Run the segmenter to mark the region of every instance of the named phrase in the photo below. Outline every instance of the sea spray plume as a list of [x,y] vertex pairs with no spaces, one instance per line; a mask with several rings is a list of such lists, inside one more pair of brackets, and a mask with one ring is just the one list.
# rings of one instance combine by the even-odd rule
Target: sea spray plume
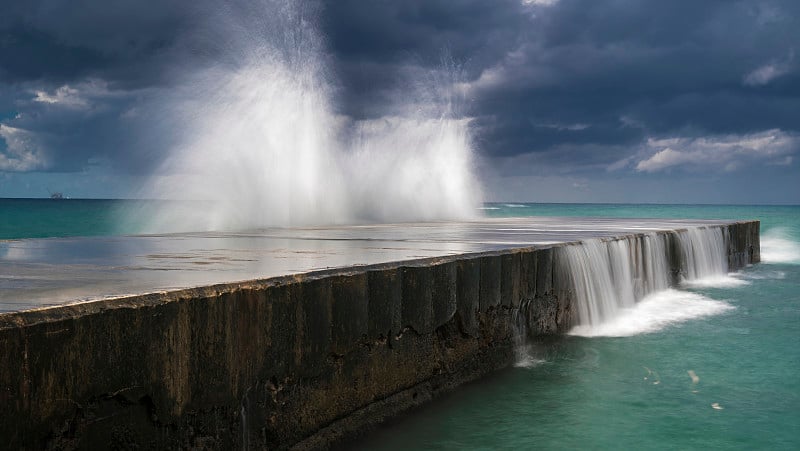
[[416,93],[384,108],[392,113],[378,119],[355,121],[336,114],[331,80],[322,41],[315,27],[318,10],[298,1],[229,2],[220,6],[205,4],[202,16],[208,18],[186,45],[199,47],[213,63],[183,78],[175,91],[157,102],[156,109],[167,112],[163,124],[171,143],[168,157],[150,183],[144,197],[202,200],[202,208],[175,210],[163,207],[155,216],[146,231],[236,230],[266,227],[385,221],[413,221],[474,217],[480,204],[480,190],[473,172],[469,120],[456,116],[447,86],[441,80],[425,81]]
[[377,119],[360,121],[354,124],[352,137],[348,146],[351,152],[347,169],[352,172],[350,194],[356,218],[369,221],[390,221],[464,219],[475,217],[480,208],[481,190],[474,174],[474,155],[470,130],[470,119],[466,118],[461,110],[465,102],[463,94],[455,89],[462,76],[460,68],[447,56],[443,56],[439,69],[431,71],[409,71],[404,77],[410,82],[397,91],[392,114]]
[[312,224],[318,222],[341,222],[347,219],[347,208],[334,143],[336,116],[332,114],[320,40],[312,25],[312,12],[293,2],[239,2],[215,6],[203,4],[207,19],[190,40],[206,52],[214,63],[185,78],[173,94],[163,99],[163,109],[169,112],[168,123],[175,137],[167,159],[154,179],[152,197],[204,200],[202,211],[173,213],[168,207],[157,214],[151,228],[159,231],[245,229],[273,225]]
[[354,154],[349,169],[353,171],[352,184],[350,188],[354,216],[356,220],[397,222],[420,220],[467,219],[476,216],[478,211],[479,188],[471,172],[470,155],[463,150],[470,146],[467,120],[463,119],[387,117],[376,120],[362,122],[357,125],[359,138],[353,143]]

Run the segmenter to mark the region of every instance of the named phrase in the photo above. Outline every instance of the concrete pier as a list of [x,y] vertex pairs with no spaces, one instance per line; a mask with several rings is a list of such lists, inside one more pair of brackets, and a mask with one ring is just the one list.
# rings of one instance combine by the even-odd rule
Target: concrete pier
[[[585,239],[614,240],[648,232],[667,234],[698,225],[726,230],[728,264],[732,270],[759,260],[759,222],[522,218],[473,222],[269,230],[243,234],[202,234],[6,241],[0,243],[0,354],[0,448],[23,449],[122,448],[129,447],[224,449],[322,449],[469,381],[513,363],[519,306],[525,306],[525,325],[530,336],[565,332],[573,323],[571,288],[556,270],[562,246],[580,246]],[[667,249],[672,273],[681,273],[680,246]]]

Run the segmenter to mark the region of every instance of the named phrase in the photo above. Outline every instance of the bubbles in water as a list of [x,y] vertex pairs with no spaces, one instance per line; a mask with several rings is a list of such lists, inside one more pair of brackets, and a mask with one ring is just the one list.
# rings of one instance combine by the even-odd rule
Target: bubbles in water
[[[141,197],[203,200],[202,208],[175,212],[171,207],[159,210],[147,231],[232,230],[279,226],[472,218],[478,213],[482,195],[474,173],[469,120],[454,115],[455,101],[446,77],[434,77],[414,83],[417,93],[406,91],[388,116],[359,122],[337,114],[334,93],[335,80],[329,72],[323,45],[315,25],[315,13],[296,1],[264,1],[207,8],[213,13],[194,39],[214,49],[213,64],[185,76],[179,87],[152,106],[164,114],[162,123],[171,144],[168,158],[149,182]],[[404,106],[423,102],[425,108]]]

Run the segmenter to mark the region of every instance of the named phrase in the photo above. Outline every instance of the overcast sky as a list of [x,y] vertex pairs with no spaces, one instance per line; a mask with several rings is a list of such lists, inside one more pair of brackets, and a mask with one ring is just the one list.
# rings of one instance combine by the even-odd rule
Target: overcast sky
[[[340,0],[308,5],[308,16],[318,30],[338,114],[356,121],[385,116],[411,73],[446,72],[464,98],[459,114],[470,119],[486,201],[712,203],[800,203],[800,2],[793,0],[521,0],[430,0],[410,1]],[[102,2],[83,0],[4,0],[0,20],[0,197],[43,197],[52,189],[74,197],[128,197],[167,152],[168,140],[151,138],[159,133],[144,125],[153,100],[178,87],[183,75],[232,56],[226,50],[227,34],[196,33],[221,17],[217,2],[111,0]],[[276,26],[267,17],[254,26]]]

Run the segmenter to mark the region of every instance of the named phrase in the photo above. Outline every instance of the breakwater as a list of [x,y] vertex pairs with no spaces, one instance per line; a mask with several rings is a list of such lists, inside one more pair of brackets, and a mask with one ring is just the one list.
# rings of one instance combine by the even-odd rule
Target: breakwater
[[188,448],[318,448],[350,436],[456,386],[512,363],[521,330],[529,337],[566,332],[575,325],[590,325],[663,285],[722,272],[759,260],[758,222],[708,224],[636,233],[611,232],[578,240],[520,246],[506,243],[492,250],[309,272],[238,283],[229,283],[10,313],[0,315],[0,354],[9,362],[0,369],[0,435],[6,448],[124,447],[129,445]]

